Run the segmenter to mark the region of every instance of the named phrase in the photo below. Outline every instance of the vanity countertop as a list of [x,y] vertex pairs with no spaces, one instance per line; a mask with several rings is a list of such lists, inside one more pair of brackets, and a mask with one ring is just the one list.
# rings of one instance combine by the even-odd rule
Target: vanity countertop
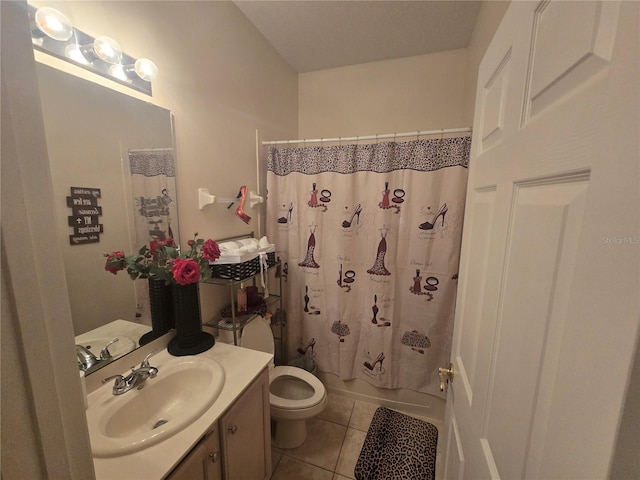
[[[225,383],[219,396],[212,406],[200,417],[187,427],[164,441],[139,451],[126,455],[110,458],[94,458],[94,467],[97,480],[152,480],[164,478],[198,442],[211,427],[271,361],[272,356],[265,353],[217,342],[211,349],[198,355],[213,359],[221,364],[225,372]],[[88,395],[89,407],[97,396],[95,391]],[[163,355],[170,355],[165,350],[157,355],[161,361]],[[111,388],[109,384],[100,388]],[[163,373],[159,365],[160,371],[159,376]],[[154,365],[153,358],[150,363]]]

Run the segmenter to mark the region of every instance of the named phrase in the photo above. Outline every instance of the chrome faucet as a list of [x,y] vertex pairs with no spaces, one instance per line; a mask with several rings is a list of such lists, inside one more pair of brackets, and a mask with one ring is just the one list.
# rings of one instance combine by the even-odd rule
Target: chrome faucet
[[78,363],[79,369],[88,372],[101,362],[111,361],[112,357],[108,349],[108,347],[119,340],[117,337],[109,341],[101,351],[98,357],[82,345],[76,345],[76,352],[78,359]]
[[80,345],[76,345],[76,352],[78,359],[78,364],[80,369],[86,372],[97,364],[99,360],[95,355],[84,347]]
[[112,355],[110,353],[108,349],[112,344],[119,341],[119,338],[115,337],[117,338],[114,338],[106,344],[103,348],[100,353],[100,360],[105,361],[110,360],[112,359]]
[[143,388],[147,379],[156,377],[158,370],[156,367],[150,366],[149,359],[152,355],[156,354],[159,350],[155,350],[145,357],[139,368],[131,367],[131,373],[125,377],[121,375],[113,375],[102,380],[103,384],[111,380],[115,379],[112,391],[113,395],[120,395],[125,393],[134,388],[139,390]]

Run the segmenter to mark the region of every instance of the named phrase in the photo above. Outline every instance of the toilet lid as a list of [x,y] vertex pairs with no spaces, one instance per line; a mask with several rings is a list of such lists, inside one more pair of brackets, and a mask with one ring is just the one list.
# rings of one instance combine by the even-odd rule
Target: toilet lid
[[261,316],[257,315],[247,323],[243,329],[240,342],[240,346],[246,348],[271,354],[274,355],[274,343],[273,334],[269,325]]
[[285,376],[290,376],[305,382],[312,388],[314,392],[311,397],[299,400],[283,398],[270,393],[270,405],[285,410],[298,410],[312,407],[318,404],[325,398],[326,394],[325,387],[317,377],[303,369],[297,367],[285,366],[278,366],[273,368],[270,374],[270,383],[273,383],[278,377]]

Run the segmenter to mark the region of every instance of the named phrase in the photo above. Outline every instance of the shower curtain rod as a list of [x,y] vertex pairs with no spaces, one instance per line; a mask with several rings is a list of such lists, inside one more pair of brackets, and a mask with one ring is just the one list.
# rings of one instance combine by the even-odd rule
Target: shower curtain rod
[[408,132],[387,134],[360,136],[311,139],[285,140],[267,141],[263,141],[261,145],[291,144],[302,143],[340,142],[345,141],[376,140],[392,138],[407,137],[415,137],[440,134],[465,133],[473,132],[471,127],[467,127],[465,128],[441,129],[440,130],[422,131]]

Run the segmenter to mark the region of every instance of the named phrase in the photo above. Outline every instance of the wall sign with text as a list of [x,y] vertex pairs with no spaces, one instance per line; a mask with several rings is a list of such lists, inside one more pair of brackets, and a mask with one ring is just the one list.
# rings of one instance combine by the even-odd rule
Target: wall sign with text
[[69,235],[70,245],[78,245],[99,242],[101,233],[103,233],[103,225],[99,222],[99,218],[102,214],[102,207],[98,205],[101,192],[100,188],[78,187],[70,187],[71,195],[67,197],[67,206],[71,208],[71,216],[68,217],[68,225],[73,228],[73,233]]

